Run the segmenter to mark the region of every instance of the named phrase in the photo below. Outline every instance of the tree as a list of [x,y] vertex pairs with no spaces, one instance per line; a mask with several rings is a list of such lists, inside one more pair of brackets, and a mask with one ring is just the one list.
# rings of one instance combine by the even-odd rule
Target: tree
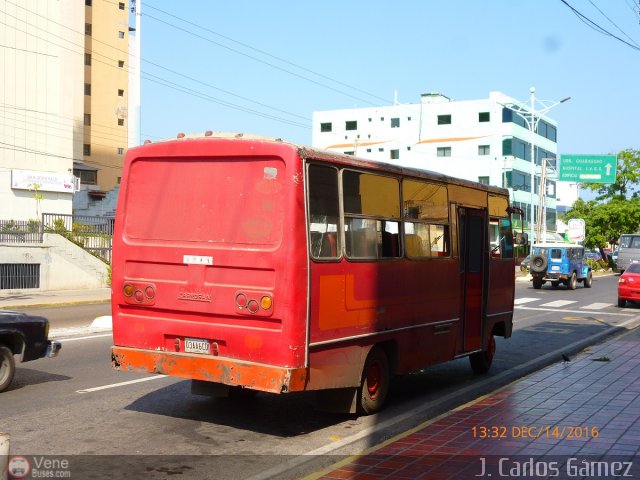
[[627,198],[635,198],[639,196],[639,192],[633,189],[640,181],[640,150],[626,149],[617,154],[617,171],[615,183],[611,184],[593,183],[585,184],[581,184],[581,188],[589,189],[598,193],[596,200],[601,201],[609,199],[614,199],[623,200]]

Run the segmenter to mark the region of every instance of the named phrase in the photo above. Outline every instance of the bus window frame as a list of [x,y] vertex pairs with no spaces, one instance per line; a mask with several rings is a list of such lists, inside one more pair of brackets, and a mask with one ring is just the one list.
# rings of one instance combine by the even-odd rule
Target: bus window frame
[[[308,162],[305,171],[306,176],[305,187],[305,195],[307,207],[306,209],[307,237],[309,257],[315,262],[327,263],[328,262],[340,262],[344,256],[344,240],[341,234],[343,219],[343,212],[341,200],[342,196],[340,175],[341,167],[323,162]],[[311,226],[313,222],[311,216],[311,204],[312,200],[310,194],[310,169],[313,167],[318,167],[332,169],[335,173],[335,177],[338,196],[337,200],[338,204],[338,215],[336,227],[337,228],[335,237],[336,247],[336,256],[318,256],[314,255],[312,247],[313,243]]]

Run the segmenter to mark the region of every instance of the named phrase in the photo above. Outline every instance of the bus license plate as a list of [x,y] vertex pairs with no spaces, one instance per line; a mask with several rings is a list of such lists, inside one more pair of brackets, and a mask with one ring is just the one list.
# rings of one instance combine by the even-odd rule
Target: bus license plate
[[185,338],[185,352],[191,353],[206,354],[210,354],[210,345],[209,341],[204,339],[190,338]]

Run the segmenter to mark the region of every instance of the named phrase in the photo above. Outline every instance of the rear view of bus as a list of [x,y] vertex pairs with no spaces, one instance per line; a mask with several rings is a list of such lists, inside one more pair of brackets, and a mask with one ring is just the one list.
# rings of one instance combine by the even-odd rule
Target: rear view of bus
[[195,384],[254,389],[276,393],[304,389],[306,372],[306,308],[307,288],[306,234],[304,229],[293,229],[289,225],[304,225],[302,166],[294,148],[289,144],[232,137],[210,139],[206,135],[155,143],[131,149],[126,158],[118,203],[115,228],[112,282],[113,338],[112,358],[114,369],[160,373],[196,380]]

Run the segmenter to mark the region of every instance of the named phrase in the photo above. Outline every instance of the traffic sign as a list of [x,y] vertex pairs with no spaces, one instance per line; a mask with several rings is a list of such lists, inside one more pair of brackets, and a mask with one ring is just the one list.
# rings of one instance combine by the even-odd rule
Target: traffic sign
[[561,155],[558,181],[563,181],[577,183],[604,183],[608,184],[615,183],[617,166],[617,157],[614,155]]
[[577,242],[584,241],[585,237],[585,223],[584,219],[570,219],[568,222],[568,240],[573,242]]

